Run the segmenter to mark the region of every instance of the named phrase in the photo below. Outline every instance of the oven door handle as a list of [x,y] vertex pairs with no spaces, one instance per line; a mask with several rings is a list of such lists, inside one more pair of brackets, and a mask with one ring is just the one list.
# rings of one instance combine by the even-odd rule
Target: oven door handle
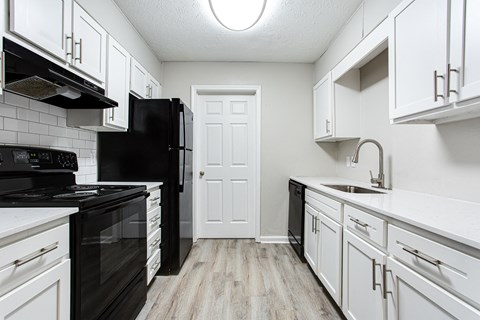
[[112,211],[117,210],[121,208],[126,207],[138,202],[145,200],[150,194],[151,193],[145,191],[139,195],[134,196],[134,198],[130,198],[130,200],[124,201],[119,202],[114,205],[110,204],[102,205],[104,206],[94,208],[90,210],[87,210],[83,213],[90,217],[92,216],[96,216]]

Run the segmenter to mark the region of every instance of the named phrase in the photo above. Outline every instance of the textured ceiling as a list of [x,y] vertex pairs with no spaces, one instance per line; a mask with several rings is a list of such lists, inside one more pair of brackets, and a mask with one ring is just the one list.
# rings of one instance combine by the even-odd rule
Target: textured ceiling
[[360,4],[362,0],[268,0],[264,14],[257,24],[249,30],[238,32],[227,30],[216,21],[210,9],[208,0],[114,0],[154,51],[161,61],[225,61],[276,62],[314,62],[324,52],[335,35]]

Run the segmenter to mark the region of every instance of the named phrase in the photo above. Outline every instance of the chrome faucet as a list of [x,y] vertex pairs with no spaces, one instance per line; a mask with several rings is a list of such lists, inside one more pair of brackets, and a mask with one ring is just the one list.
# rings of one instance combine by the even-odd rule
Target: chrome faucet
[[373,139],[366,139],[359,142],[355,150],[352,160],[353,163],[358,163],[359,157],[359,153],[361,146],[365,144],[366,143],[372,143],[376,145],[378,147],[379,151],[379,170],[378,177],[374,178],[371,169],[370,172],[371,180],[370,180],[372,184],[377,184],[377,186],[373,186],[378,188],[385,189],[385,184],[384,186],[385,181],[383,163],[383,148],[379,142]]

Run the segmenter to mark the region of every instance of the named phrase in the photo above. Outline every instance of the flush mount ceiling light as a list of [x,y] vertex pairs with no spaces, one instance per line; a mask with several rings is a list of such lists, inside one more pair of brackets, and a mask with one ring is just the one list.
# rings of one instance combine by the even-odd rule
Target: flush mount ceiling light
[[242,31],[250,28],[256,24],[263,14],[266,4],[266,0],[209,0],[210,7],[215,17],[221,25],[228,29],[235,31]]

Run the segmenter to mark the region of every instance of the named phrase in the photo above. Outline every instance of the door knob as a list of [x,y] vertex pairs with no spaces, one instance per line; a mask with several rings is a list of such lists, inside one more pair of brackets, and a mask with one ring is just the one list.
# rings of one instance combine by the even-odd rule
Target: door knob
[[205,172],[204,171],[200,171],[199,173],[202,178],[205,174]]

